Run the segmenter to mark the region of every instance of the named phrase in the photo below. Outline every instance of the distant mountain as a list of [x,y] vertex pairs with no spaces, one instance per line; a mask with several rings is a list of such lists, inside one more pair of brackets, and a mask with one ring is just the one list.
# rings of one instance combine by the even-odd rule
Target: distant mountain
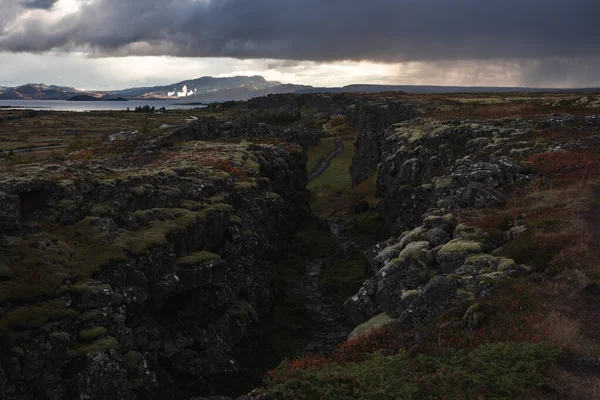
[[245,100],[262,95],[280,93],[293,93],[298,90],[311,88],[311,86],[285,84],[275,81],[267,81],[263,76],[236,76],[223,78],[203,77],[163,86],[133,88],[109,92],[113,95],[141,99],[180,99],[217,101],[234,100]]
[[128,101],[128,100],[122,97],[116,97],[109,95],[104,95],[100,97],[98,97],[86,94],[80,94],[67,99],[67,101]]
[[304,93],[321,93],[325,92],[334,93],[371,93],[394,92],[403,92],[411,94],[433,94],[456,93],[502,93],[525,92],[529,93],[538,92],[599,92],[600,88],[581,88],[567,89],[545,88],[511,87],[491,87],[469,86],[439,86],[417,85],[385,85],[363,84],[355,84],[342,87],[326,88],[328,87],[311,87],[295,91],[299,94]]
[[44,84],[35,84],[31,83],[13,88],[2,88],[0,91],[0,100],[66,100],[82,92],[74,88],[70,87],[55,86],[55,85],[48,86]]
[[0,87],[0,100],[68,100],[78,96],[75,100],[113,100],[121,98],[128,100],[144,100],[159,99],[182,100],[198,102],[207,101],[247,100],[251,98],[272,94],[297,93],[353,93],[357,92],[374,93],[397,91],[413,94],[444,93],[482,93],[486,92],[497,93],[522,92],[599,92],[600,89],[560,89],[538,88],[508,87],[475,87],[441,86],[386,85],[357,84],[332,88],[290,84],[285,84],[275,81],[267,81],[263,76],[241,76],[218,78],[208,76],[163,86],[139,87],[113,91],[81,91],[71,87],[55,86],[48,86],[44,84],[28,84],[13,88],[5,87]]

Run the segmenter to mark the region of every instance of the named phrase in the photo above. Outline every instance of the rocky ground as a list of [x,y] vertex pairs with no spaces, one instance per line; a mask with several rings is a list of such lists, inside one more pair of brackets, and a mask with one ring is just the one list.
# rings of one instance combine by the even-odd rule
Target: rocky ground
[[[0,180],[0,387],[1,399],[192,399],[239,395],[260,386],[267,362],[265,339],[274,336],[273,315],[281,317],[281,278],[287,276],[306,318],[297,354],[318,353],[285,362],[267,376],[264,386],[241,399],[359,398],[436,398],[432,388],[443,388],[443,398],[590,398],[600,386],[596,313],[598,302],[597,189],[600,178],[600,122],[594,99],[560,96],[487,99],[388,94],[384,95],[272,96],[247,103],[248,112],[239,118],[202,118],[181,128],[111,146],[107,144],[38,163],[6,162]],[[303,230],[310,214],[305,151],[327,133],[323,128],[334,113],[345,115],[343,130],[355,131],[355,155],[350,170],[353,187],[317,198],[328,244],[313,255],[310,248],[291,264],[289,258],[296,233]],[[348,287],[361,288],[342,305],[337,299]],[[360,220],[383,222],[374,229],[355,229]],[[492,360],[513,359],[505,369],[492,370]],[[355,271],[365,253],[367,279]],[[381,220],[360,217],[376,206]],[[298,279],[287,270],[300,267]],[[374,245],[376,232],[386,239]]]

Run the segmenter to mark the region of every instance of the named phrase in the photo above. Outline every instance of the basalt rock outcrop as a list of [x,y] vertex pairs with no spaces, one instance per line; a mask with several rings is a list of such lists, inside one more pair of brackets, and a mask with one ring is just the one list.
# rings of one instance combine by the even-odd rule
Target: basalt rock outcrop
[[381,160],[384,137],[387,128],[392,124],[417,117],[419,112],[415,104],[407,102],[391,101],[378,102],[370,101],[362,101],[348,107],[346,111],[346,118],[352,126],[356,134],[354,145],[356,150],[350,170],[352,185],[356,186],[373,174],[377,169]]
[[425,122],[419,118],[390,126],[384,135],[381,147],[381,161],[377,184],[377,189],[381,197],[380,211],[393,233],[398,233],[405,229],[414,227],[420,220],[420,216],[430,208],[437,208],[450,211],[461,208],[483,208],[505,204],[507,194],[516,187],[528,181],[529,177],[520,161],[531,155],[552,149],[552,145],[547,143],[537,143],[526,139],[533,133],[536,123],[522,120],[506,120],[479,122],[465,121],[441,121]]
[[203,118],[193,121],[186,125],[175,129],[149,141],[140,147],[141,152],[159,149],[181,142],[190,141],[217,141],[224,142],[239,141],[244,139],[275,140],[298,144],[304,147],[318,143],[323,134],[323,130],[305,119],[287,128],[271,125],[257,121],[255,117],[250,116],[228,121],[220,121],[213,117]]
[[[515,263],[512,259],[492,254],[496,248],[508,243],[511,239],[508,234],[502,243],[489,239],[486,233],[476,228],[459,223],[454,215],[433,212],[425,217],[420,226],[372,247],[365,252],[374,277],[366,281],[360,290],[344,304],[346,311],[357,327],[351,336],[366,333],[368,329],[391,324],[412,327],[422,326],[453,307],[473,303],[478,299],[490,297],[495,285],[506,279],[519,277],[531,273],[531,267]],[[469,309],[464,318],[465,328],[478,329],[482,316]]]
[[260,342],[263,321],[269,317],[273,306],[273,281],[276,262],[285,253],[291,236],[306,217],[308,200],[305,155],[298,148],[282,146],[188,142],[174,148],[85,162],[69,161],[59,165],[52,164],[15,166],[0,177],[0,399],[188,399],[194,396],[244,393],[262,377]]
[[[474,303],[476,299],[490,296],[495,285],[503,280],[522,276],[531,272],[532,268],[501,256],[501,248],[525,232],[526,228],[515,220],[510,230],[492,235],[461,223],[452,212],[466,208],[473,209],[503,206],[510,192],[533,179],[524,159],[535,154],[571,146],[571,142],[531,141],[534,133],[546,127],[560,128],[582,123],[576,117],[557,116],[539,120],[504,119],[481,122],[465,121],[426,121],[416,119],[391,125],[382,137],[377,189],[381,197],[379,211],[394,237],[365,251],[373,277],[365,281],[361,289],[345,303],[346,312],[358,327],[350,336],[356,336],[376,327],[394,324],[411,327],[423,326],[442,313],[460,305]],[[460,322],[469,329],[477,329],[485,319],[484,311],[470,307]]]

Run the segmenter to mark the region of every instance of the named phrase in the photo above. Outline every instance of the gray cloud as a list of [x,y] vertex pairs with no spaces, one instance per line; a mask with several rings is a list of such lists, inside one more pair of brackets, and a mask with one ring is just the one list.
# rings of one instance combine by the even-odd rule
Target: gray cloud
[[20,0],[19,2],[22,7],[32,9],[51,9],[58,0]]
[[[340,60],[370,60],[387,62],[480,59],[525,59],[590,57],[600,53],[600,26],[597,22],[600,5],[596,0],[426,0],[252,0],[97,0],[81,4],[79,12],[68,15],[58,21],[52,21],[42,15],[18,20],[0,35],[0,50],[16,52],[42,52],[50,49],[68,51],[84,49],[98,56],[115,55],[161,55],[205,57],[264,58],[295,60],[331,61]],[[30,0],[25,3],[48,4],[52,1]]]

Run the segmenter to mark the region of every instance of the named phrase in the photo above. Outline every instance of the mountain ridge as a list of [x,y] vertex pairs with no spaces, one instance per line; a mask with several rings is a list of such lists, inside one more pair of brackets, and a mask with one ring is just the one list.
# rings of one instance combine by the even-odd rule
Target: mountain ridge
[[113,97],[121,97],[131,100],[155,100],[160,99],[206,101],[246,100],[257,97],[273,94],[295,93],[295,94],[328,92],[333,93],[358,93],[403,92],[411,94],[458,93],[503,93],[518,92],[523,93],[546,92],[600,92],[600,88],[547,88],[513,87],[413,85],[352,84],[341,87],[317,87],[266,80],[262,75],[248,76],[219,77],[207,76],[186,80],[166,85],[135,87],[117,90],[94,90],[88,91],[66,86],[48,85],[41,83],[29,83],[15,87],[0,86],[0,100],[68,100],[76,96],[85,95],[93,97],[100,100]]

